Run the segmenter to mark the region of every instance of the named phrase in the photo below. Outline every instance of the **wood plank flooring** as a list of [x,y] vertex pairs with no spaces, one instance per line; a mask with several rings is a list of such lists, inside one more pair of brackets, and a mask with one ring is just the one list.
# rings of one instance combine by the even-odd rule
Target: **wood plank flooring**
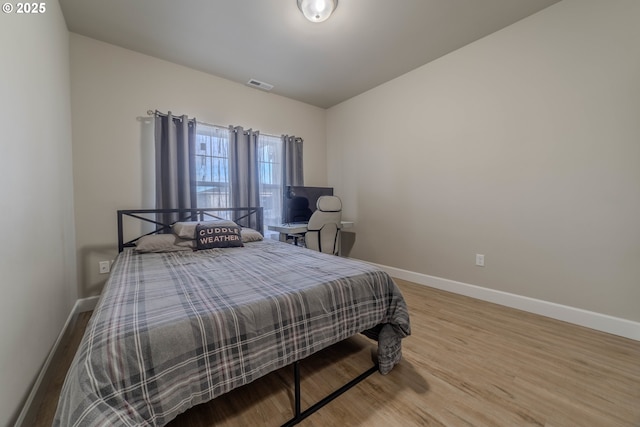
[[[402,281],[396,279],[409,305],[413,334],[403,341],[403,361],[386,377],[376,373],[298,425],[305,427],[348,426],[483,426],[608,427],[619,426],[640,427],[640,342],[607,334],[524,312]],[[192,408],[171,422],[171,427],[240,426],[279,426],[291,418],[293,403],[293,371],[289,366],[205,404]],[[375,345],[365,337],[357,336],[336,345],[305,360],[301,365],[303,410],[371,366]],[[37,425],[50,426],[61,382],[53,380],[37,416]],[[65,373],[77,345],[77,338],[73,338],[65,361],[55,368]],[[79,319],[76,326],[76,335],[82,335],[86,319]]]

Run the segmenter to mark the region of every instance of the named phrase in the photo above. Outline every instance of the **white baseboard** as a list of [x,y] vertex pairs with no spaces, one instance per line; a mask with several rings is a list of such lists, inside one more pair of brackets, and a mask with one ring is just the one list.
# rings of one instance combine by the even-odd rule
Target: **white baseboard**
[[451,292],[544,316],[631,339],[640,341],[640,323],[599,313],[559,304],[464,283],[378,264],[377,265],[393,277],[442,290]]
[[[33,425],[29,418],[35,415],[33,412],[38,408],[34,408],[34,403],[42,398],[42,392],[41,388],[43,381],[47,374],[50,366],[59,348],[63,342],[65,337],[70,331],[70,325],[73,325],[79,313],[89,311],[94,309],[100,297],[96,296],[77,300],[72,309],[62,329],[52,347],[45,361],[18,417],[13,427],[19,427],[25,425]],[[29,420],[27,424],[24,423]]]

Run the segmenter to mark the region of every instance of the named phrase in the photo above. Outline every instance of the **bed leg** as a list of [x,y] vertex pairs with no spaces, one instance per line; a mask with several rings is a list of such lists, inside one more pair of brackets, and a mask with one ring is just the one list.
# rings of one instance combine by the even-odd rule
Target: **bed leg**
[[294,375],[295,389],[294,393],[295,399],[295,414],[294,419],[299,419],[301,412],[301,393],[300,378],[300,374],[299,361],[294,361]]
[[301,388],[300,383],[300,374],[299,363],[297,360],[294,364],[294,397],[295,413],[294,417],[281,426],[284,427],[290,427],[299,423],[348,390],[359,383],[378,370],[378,366],[376,364],[349,382],[325,397],[304,411],[301,411],[301,403],[300,392]]

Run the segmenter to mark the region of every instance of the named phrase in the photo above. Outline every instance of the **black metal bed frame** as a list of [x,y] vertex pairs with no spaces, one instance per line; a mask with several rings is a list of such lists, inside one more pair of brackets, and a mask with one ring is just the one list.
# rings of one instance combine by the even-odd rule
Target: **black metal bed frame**
[[[170,229],[175,222],[182,221],[203,221],[209,219],[226,219],[219,216],[214,213],[230,212],[234,213],[233,221],[246,221],[249,227],[253,228],[263,234],[264,227],[263,222],[263,207],[254,208],[208,208],[186,209],[145,209],[117,210],[118,238],[118,251],[122,252],[126,247],[135,247],[136,240],[144,236],[160,233]],[[294,372],[294,416],[281,427],[288,427],[296,425],[377,371],[379,367],[377,363],[358,376],[323,398],[303,411],[301,407],[301,390],[300,359],[292,363]],[[124,217],[130,217],[154,224],[157,229],[125,242],[123,233]],[[180,219],[167,223],[142,216],[144,214],[178,214]]]
[[294,373],[294,381],[295,385],[294,392],[294,417],[281,426],[286,427],[294,426],[308,417],[368,377],[378,370],[378,365],[376,364],[355,378],[309,407],[309,408],[301,412],[301,397],[300,374],[299,365],[300,361],[296,361],[293,363]]
[[[149,235],[161,233],[171,229],[171,226],[177,222],[184,221],[200,221],[220,219],[227,219],[218,215],[224,212],[231,212],[233,215],[231,219],[236,222],[246,223],[247,227],[255,229],[264,235],[263,212],[263,207],[254,207],[252,208],[205,208],[183,209],[143,209],[121,210],[117,210],[118,232],[118,252],[122,252],[125,247],[135,247],[135,242],[141,237]],[[155,225],[156,229],[147,233],[134,238],[125,242],[123,229],[125,217],[131,217]],[[177,219],[169,222],[165,222],[157,218],[150,218],[142,216],[144,214],[175,214]]]

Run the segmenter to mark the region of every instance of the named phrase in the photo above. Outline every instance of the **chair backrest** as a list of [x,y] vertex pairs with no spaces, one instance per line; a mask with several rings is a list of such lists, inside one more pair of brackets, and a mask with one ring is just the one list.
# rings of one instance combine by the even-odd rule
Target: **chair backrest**
[[307,232],[305,235],[305,243],[308,248],[318,251],[331,254],[338,254],[339,244],[339,233],[341,221],[342,202],[337,196],[321,196],[317,201],[316,205],[317,209],[310,217],[307,227]]

